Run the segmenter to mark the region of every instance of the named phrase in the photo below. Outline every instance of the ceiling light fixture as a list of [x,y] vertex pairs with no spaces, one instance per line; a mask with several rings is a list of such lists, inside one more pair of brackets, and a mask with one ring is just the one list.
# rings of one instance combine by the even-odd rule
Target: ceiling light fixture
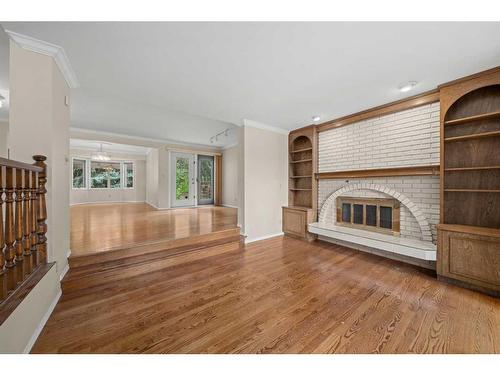
[[319,121],[321,119],[320,116],[316,115],[312,117],[312,120],[315,122]]
[[99,150],[93,153],[92,154],[91,156],[92,160],[99,161],[108,161],[112,158],[108,155],[108,153],[102,150],[102,143],[100,143],[100,145]]
[[411,81],[404,83],[399,86],[399,90],[402,92],[407,92],[411,90],[417,85],[417,81]]

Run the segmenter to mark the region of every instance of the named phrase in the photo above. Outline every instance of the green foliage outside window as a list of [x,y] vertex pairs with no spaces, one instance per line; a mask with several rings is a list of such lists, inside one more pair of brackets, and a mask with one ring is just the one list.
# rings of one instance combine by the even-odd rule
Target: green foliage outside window
[[189,199],[189,159],[185,158],[178,158],[176,161],[176,199],[178,200]]

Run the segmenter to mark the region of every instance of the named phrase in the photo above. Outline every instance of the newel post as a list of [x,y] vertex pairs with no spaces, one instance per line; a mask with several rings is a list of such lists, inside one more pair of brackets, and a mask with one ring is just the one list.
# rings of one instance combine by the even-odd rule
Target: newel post
[[46,238],[47,229],[46,218],[47,220],[46,201],[45,196],[47,192],[46,187],[47,177],[46,175],[47,165],[45,164],[46,156],[40,155],[32,156],[36,163],[33,164],[44,169],[38,173],[38,185],[36,190],[37,196],[37,219],[37,246],[36,246],[40,263],[46,263],[47,259],[47,236]]

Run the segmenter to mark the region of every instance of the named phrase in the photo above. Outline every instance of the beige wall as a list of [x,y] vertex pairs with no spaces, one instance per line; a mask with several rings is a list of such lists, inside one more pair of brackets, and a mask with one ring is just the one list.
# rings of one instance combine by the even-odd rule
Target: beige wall
[[239,152],[238,145],[223,150],[222,165],[222,204],[229,206],[237,207],[239,203],[238,200],[238,150]]
[[[70,107],[65,105],[65,97],[70,97],[70,90],[53,59],[48,56],[24,50],[11,41],[10,50],[10,90],[9,137],[8,144],[11,158],[18,161],[32,163],[32,155],[38,154],[47,155],[47,188],[48,260],[56,263],[56,267],[49,272],[0,328],[0,348],[5,352],[18,352],[28,344],[36,332],[35,327],[42,323],[50,305],[57,300],[60,289],[59,279],[67,268],[67,257],[69,249],[69,137]],[[15,340],[8,339],[15,336]]]
[[287,163],[288,159],[287,152],[288,135],[245,125],[244,130],[244,174],[243,178],[244,182],[243,192],[244,196],[244,213],[243,226],[247,242],[268,237],[282,233],[281,207],[287,204]]
[[0,121],[0,157],[8,158],[8,137],[9,123],[6,121]]
[[[69,183],[70,187],[70,204],[92,203],[101,202],[142,202],[146,201],[146,157],[141,155],[118,153],[109,153],[112,160],[119,161],[133,161],[135,165],[135,177],[133,189],[72,189],[71,174]],[[70,154],[71,158],[81,158],[89,160],[93,152],[85,150],[70,149]]]
[[159,154],[158,149],[151,149],[146,158],[146,202],[155,207],[158,207],[158,178],[159,174],[158,159]]

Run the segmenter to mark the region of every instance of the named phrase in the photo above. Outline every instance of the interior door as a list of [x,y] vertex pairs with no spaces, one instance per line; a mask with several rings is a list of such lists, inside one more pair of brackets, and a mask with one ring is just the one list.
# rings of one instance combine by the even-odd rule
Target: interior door
[[198,182],[198,205],[210,204],[214,204],[214,156],[198,155],[198,174],[197,178]]
[[195,154],[171,152],[171,157],[171,203],[172,207],[195,206]]

